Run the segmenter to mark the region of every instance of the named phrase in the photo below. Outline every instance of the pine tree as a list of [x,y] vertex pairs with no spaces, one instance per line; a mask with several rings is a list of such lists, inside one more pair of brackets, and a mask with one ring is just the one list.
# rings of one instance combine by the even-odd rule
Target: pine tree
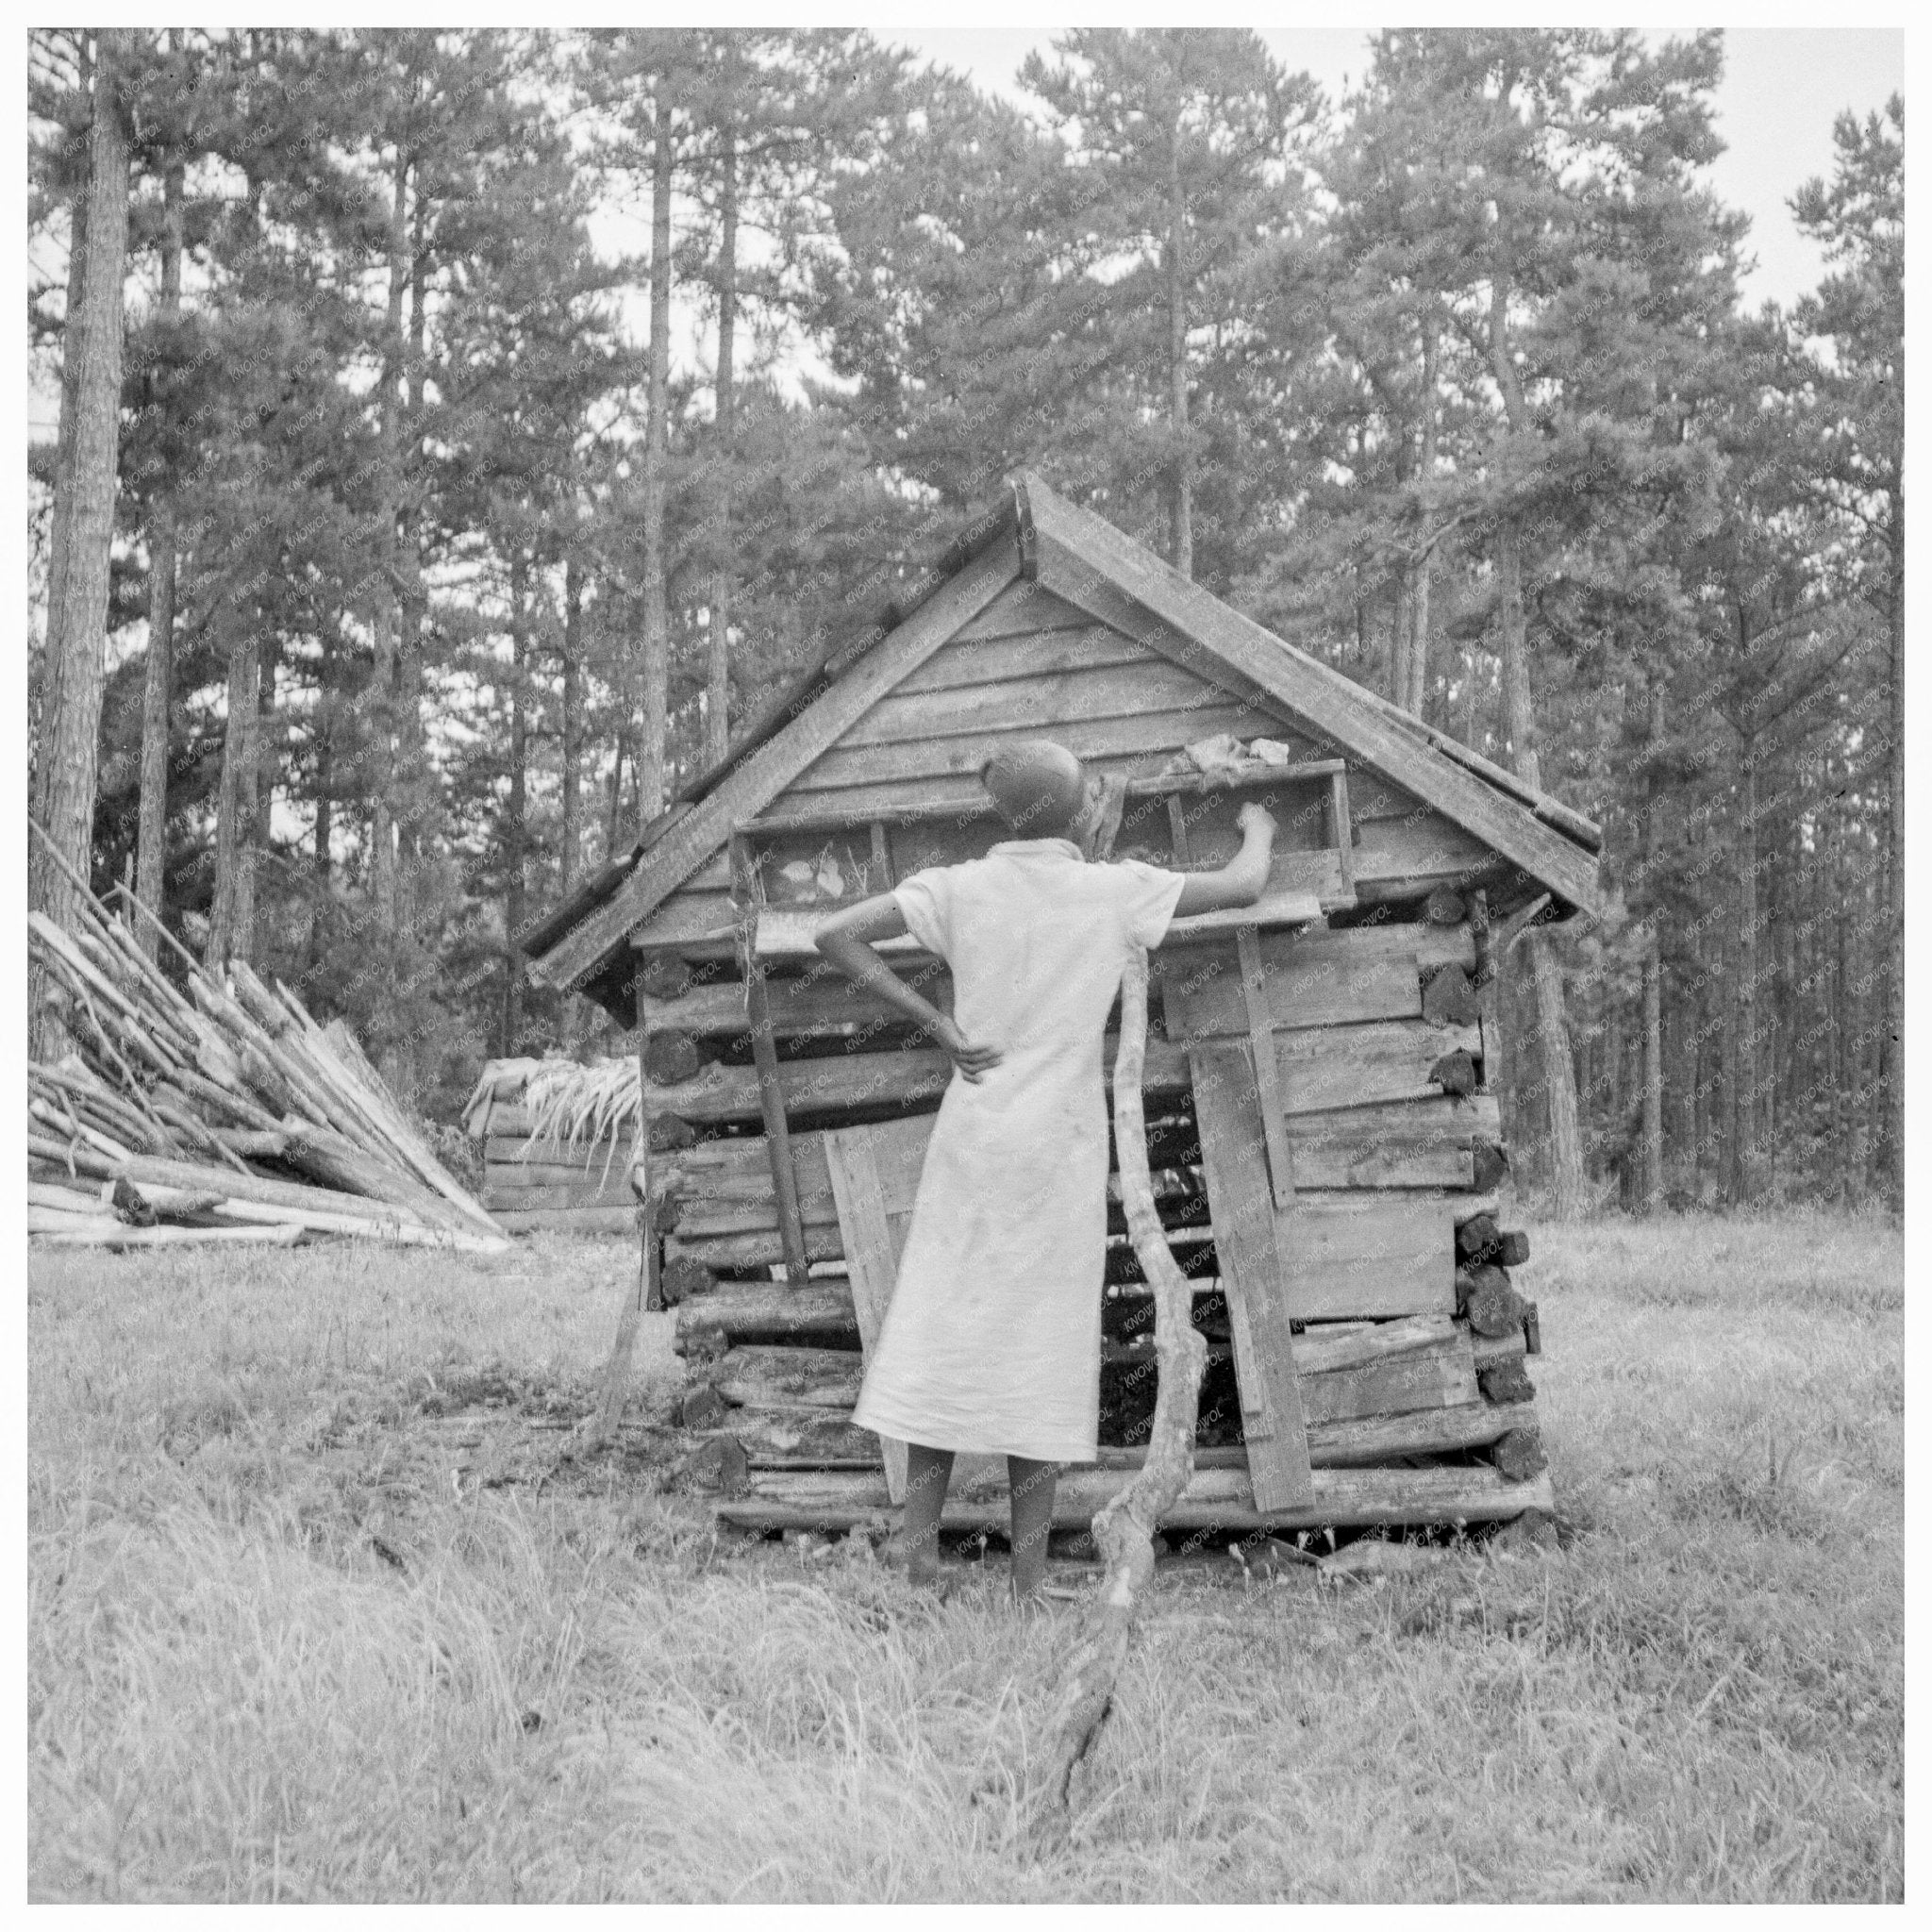
[[[79,266],[69,284],[80,302],[67,317],[63,351],[61,459],[55,485],[56,558],[50,575],[44,687],[32,808],[46,842],[36,842],[29,867],[30,904],[65,924],[75,891],[67,874],[87,877],[92,867],[92,844],[117,479],[123,341],[123,283],[126,248],[128,170],[124,78],[127,36],[108,27],[94,35],[85,189],[75,184],[71,241]],[[30,1051],[46,1059],[57,1053],[55,1022],[42,997],[30,988]]]
[[843,31],[760,31],[725,27],[696,35],[688,97],[694,135],[687,171],[703,265],[694,269],[715,320],[711,429],[692,449],[689,482],[705,508],[694,545],[709,576],[704,594],[704,763],[724,756],[731,705],[730,666],[739,566],[733,519],[735,494],[745,482],[735,446],[741,390],[799,346],[807,268],[826,239],[825,192],[839,161],[851,154],[864,124],[890,111],[885,58],[867,35]]
[[[1427,492],[1436,512],[1469,516],[1484,534],[1492,577],[1504,738],[1512,766],[1530,782],[1548,786],[1532,675],[1531,609],[1552,645],[1542,681],[1556,687],[1582,635],[1627,635],[1657,591],[1630,564],[1707,485],[1707,454],[1672,433],[1711,352],[1707,325],[1730,308],[1736,231],[1696,184],[1695,172],[1716,153],[1709,105],[1720,56],[1714,35],[1647,49],[1636,35],[1565,31],[1427,32],[1386,33],[1377,44],[1373,91],[1399,108],[1425,176],[1428,314],[1457,339],[1447,375],[1464,406],[1454,459],[1463,489]],[[1550,1167],[1558,1214],[1575,1214],[1583,1201],[1583,1150],[1560,969],[1542,935],[1524,938],[1549,1108]],[[1616,600],[1611,586],[1635,581],[1641,594]]]
[[[1112,328],[1140,375],[1145,399],[1158,399],[1166,428],[1146,453],[1163,475],[1169,560],[1185,575],[1194,575],[1196,476],[1203,439],[1193,420],[1193,334],[1234,317],[1267,238],[1283,230],[1290,209],[1284,176],[1294,133],[1317,99],[1308,78],[1286,75],[1253,32],[1224,29],[1081,29],[1056,42],[1056,64],[1029,55],[1021,78],[1046,101],[1063,129],[1077,128],[1083,192],[1076,197],[1074,222],[1124,273],[1111,286],[1108,310]],[[1124,407],[1118,424],[1126,435],[1133,419]]]
[[[143,691],[138,846],[137,896],[153,916],[153,924],[138,922],[140,941],[152,958],[158,957],[166,864],[175,613],[178,558],[174,497],[165,475],[158,477],[146,521],[148,557],[147,641]],[[176,113],[163,121],[167,130],[158,159],[162,180],[158,246],[160,300],[155,320],[154,383],[158,413],[166,416],[166,364],[178,358],[181,325],[181,276],[184,249],[187,158],[194,146],[192,116]],[[170,108],[192,102],[198,90],[177,72],[169,71],[163,86],[147,90]],[[172,68],[185,59],[177,30],[170,29],[164,58]]]
[[1281,219],[1281,196],[1268,171],[1285,158],[1291,125],[1311,103],[1306,81],[1290,82],[1254,35],[1224,30],[1177,29],[1137,33],[1085,29],[1055,44],[1062,58],[1053,67],[1032,56],[1022,75],[1064,124],[1077,124],[1083,158],[1094,185],[1077,217],[1134,264],[1118,284],[1117,325],[1131,329],[1140,314],[1159,318],[1141,354],[1149,394],[1160,396],[1167,420],[1163,467],[1170,560],[1187,576],[1194,571],[1194,496],[1199,438],[1190,427],[1190,334],[1211,318],[1214,295],[1239,287],[1263,236]]
[[1801,228],[1822,243],[1833,269],[1792,318],[1801,339],[1829,343],[1829,354],[1811,358],[1817,408],[1815,493],[1845,532],[1861,592],[1885,624],[1890,657],[1887,675],[1885,865],[1887,939],[1884,958],[1886,1025],[1880,1074],[1884,1093],[1883,1171],[1893,1211],[1904,1212],[1904,1015],[1905,568],[1904,412],[1905,348],[1904,101],[1894,94],[1882,114],[1840,117],[1834,128],[1835,166],[1831,179],[1807,182],[1791,203]]

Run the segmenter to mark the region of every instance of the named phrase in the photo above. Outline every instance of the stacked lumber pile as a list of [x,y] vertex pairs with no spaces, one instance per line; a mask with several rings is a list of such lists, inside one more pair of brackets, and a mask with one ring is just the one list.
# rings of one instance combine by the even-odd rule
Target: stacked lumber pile
[[88,893],[70,928],[30,912],[29,947],[74,1048],[52,1064],[28,1063],[28,1230],[53,1245],[154,1246],[255,1241],[288,1244],[312,1235],[356,1236],[489,1254],[508,1245],[489,1213],[450,1175],[340,1020],[322,1026],[285,985],[270,987],[240,960],[220,983],[169,939],[184,967],[185,990],[144,955],[123,920]]
[[465,1108],[464,1130],[482,1146],[484,1205],[508,1232],[637,1233],[637,1204],[631,1189],[638,1099],[638,1066],[633,1059],[603,1059],[587,1062],[523,1058],[487,1062]]

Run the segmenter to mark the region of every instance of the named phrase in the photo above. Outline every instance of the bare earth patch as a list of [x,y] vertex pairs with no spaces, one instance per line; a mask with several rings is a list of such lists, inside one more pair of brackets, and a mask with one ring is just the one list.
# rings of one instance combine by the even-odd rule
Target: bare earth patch
[[623,1443],[594,1459],[568,1458],[634,1257],[623,1241],[536,1241],[497,1261],[339,1245],[248,1257],[35,1255],[29,1289],[29,1857],[34,1897],[125,1900],[1060,1899],[1505,1900],[1900,1899],[1903,1894],[1903,1257],[1896,1229],[1832,1219],[1686,1219],[1536,1229],[1524,1286],[1541,1304],[1541,1407],[1569,1534],[1565,1547],[1453,1551],[1426,1573],[1348,1586],[1250,1581],[1217,1549],[1162,1564],[1064,1855],[1032,1862],[1018,1810],[1065,1619],[1013,1617],[997,1544],[940,1606],[911,1595],[864,1547],[721,1543],[700,1501],[664,1487],[675,1439],[653,1432],[678,1377],[655,1320]]

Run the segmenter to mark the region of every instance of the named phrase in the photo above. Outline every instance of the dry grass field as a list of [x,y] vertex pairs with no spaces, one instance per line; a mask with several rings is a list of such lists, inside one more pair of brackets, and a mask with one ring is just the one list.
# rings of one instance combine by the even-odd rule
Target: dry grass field
[[[1532,1230],[1545,1353],[1535,1367],[1569,1540],[1560,1553],[1472,1554],[1378,1587],[1244,1586],[1224,1554],[1164,1564],[1067,1846],[1035,1862],[1016,1804],[1045,1727],[1041,1697],[1068,1616],[1012,1616],[997,1549],[943,1606],[923,1603],[857,1553],[811,1564],[778,1543],[729,1548],[636,1457],[558,1468],[558,1453],[608,1343],[625,1245],[555,1241],[484,1265],[342,1244],[259,1257],[34,1255],[30,1282],[29,1845],[31,1894],[42,1900],[1139,1899],[1430,1900],[1899,1900],[1903,1886],[1902,1248],[1897,1231],[1864,1222],[1692,1218]],[[661,1401],[675,1364],[650,1338],[641,1402]]]

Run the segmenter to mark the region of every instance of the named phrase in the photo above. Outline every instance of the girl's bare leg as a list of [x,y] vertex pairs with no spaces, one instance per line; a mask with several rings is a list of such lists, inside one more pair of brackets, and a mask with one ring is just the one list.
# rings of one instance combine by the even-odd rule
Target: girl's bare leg
[[908,1576],[913,1581],[927,1585],[937,1580],[939,1566],[937,1533],[954,1463],[954,1452],[908,1442],[907,1488],[902,1534]]
[[1024,1601],[1037,1597],[1043,1582],[1057,1491],[1058,1463],[1008,1456],[1011,1515],[1011,1580],[1015,1598]]

